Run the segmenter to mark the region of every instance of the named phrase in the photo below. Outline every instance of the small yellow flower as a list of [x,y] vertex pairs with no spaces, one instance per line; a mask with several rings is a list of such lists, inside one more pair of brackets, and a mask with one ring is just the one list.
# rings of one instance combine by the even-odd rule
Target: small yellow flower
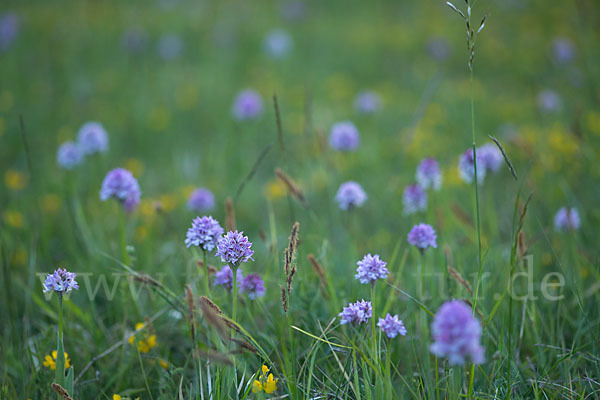
[[255,393],[261,392],[263,389],[261,381],[255,380],[252,387],[252,392]]
[[[139,334],[142,337],[137,339],[137,349],[142,353],[147,353],[153,348],[157,346],[156,334],[150,334],[146,331],[143,332]],[[136,341],[136,335],[131,335],[128,339],[129,344],[134,344]],[[145,326],[143,322],[138,322],[135,326],[136,331],[141,329]]]
[[257,393],[263,391],[267,394],[273,393],[277,388],[276,384],[279,379],[274,379],[273,374],[268,374],[269,368],[264,364],[261,369],[261,373],[258,380],[253,381],[252,393]]
[[278,380],[273,378],[273,374],[269,374],[266,382],[264,385],[264,389],[265,393],[270,394],[274,392],[277,388],[276,384]]
[[[52,351],[51,355],[46,355],[43,364],[45,367],[49,367],[52,370],[56,370],[56,363],[57,351],[55,350],[53,351]],[[70,366],[70,360],[67,353],[66,352],[64,353],[65,359],[65,369],[68,369]]]
[[112,399],[115,400],[122,400],[122,397],[121,396],[117,394],[113,394],[113,395]]
[[146,341],[150,349],[156,346],[156,335],[152,335],[147,338],[147,341]]
[[266,184],[264,189],[264,193],[267,198],[272,199],[277,199],[282,197],[286,195],[287,191],[284,185],[278,180],[273,180]]
[[15,228],[21,228],[23,225],[23,218],[22,214],[18,211],[14,210],[6,210],[3,215],[5,221],[7,225],[8,225]]
[[160,359],[159,360],[159,364],[163,369],[167,369],[169,368],[169,364],[166,360]]
[[43,196],[41,200],[42,209],[47,213],[53,213],[57,211],[59,209],[61,201],[59,196],[55,194],[51,193]]
[[15,191],[23,189],[26,185],[26,179],[24,174],[20,172],[15,170],[10,169],[5,172],[4,177],[4,182],[6,187],[11,190]]

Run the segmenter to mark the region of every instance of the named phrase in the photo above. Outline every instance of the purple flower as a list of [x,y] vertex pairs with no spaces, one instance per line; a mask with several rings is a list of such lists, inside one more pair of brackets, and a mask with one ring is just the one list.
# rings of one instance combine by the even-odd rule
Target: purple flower
[[102,153],[108,150],[108,136],[103,126],[98,122],[91,121],[84,124],[79,131],[77,140],[80,147],[84,154]]
[[8,12],[0,16],[0,50],[4,50],[8,49],[17,36],[19,31],[20,22],[19,17],[16,13],[12,12]]
[[479,321],[473,317],[471,308],[463,302],[458,300],[445,302],[438,311],[431,326],[432,335],[434,342],[430,348],[431,352],[439,357],[447,357],[450,365],[460,365],[464,364],[466,357],[470,357],[473,363],[480,364],[484,362],[484,350],[480,343],[482,331]]
[[220,256],[222,261],[232,265],[236,266],[249,260],[253,260],[252,256],[254,252],[251,248],[252,244],[243,233],[236,230],[235,232],[231,231],[227,232],[227,234],[220,238],[218,242],[216,256]]
[[264,283],[260,276],[256,274],[248,274],[241,282],[240,289],[240,293],[244,292],[248,292],[248,297],[253,300],[259,297],[263,297],[265,294],[265,290]]
[[263,112],[263,103],[259,93],[251,89],[247,89],[238,93],[232,105],[232,114],[235,119],[240,121],[256,119]]
[[544,112],[555,112],[560,110],[562,106],[562,99],[558,93],[550,89],[546,89],[541,91],[538,95],[537,100],[538,107]]
[[212,192],[205,188],[198,188],[193,191],[190,195],[188,199],[187,205],[190,210],[194,210],[200,212],[206,211],[214,208],[215,204],[215,198]]
[[273,29],[266,35],[263,41],[263,47],[266,53],[273,58],[279,59],[285,57],[290,51],[292,47],[292,39],[288,32],[282,29]]
[[558,37],[553,40],[552,48],[555,61],[562,64],[567,63],[573,60],[575,56],[575,51],[574,46],[571,40],[565,37]]
[[555,216],[554,221],[555,230],[562,232],[574,231],[579,229],[581,224],[580,216],[578,210],[575,208],[561,207],[558,211]]
[[421,186],[417,184],[413,184],[406,187],[403,194],[403,211],[405,215],[409,215],[421,211],[425,211],[427,206],[427,194]]
[[60,167],[69,170],[73,169],[76,166],[81,164],[84,160],[84,155],[81,150],[79,146],[73,142],[69,141],[62,144],[59,148],[57,152],[57,162]]
[[139,54],[145,51],[148,45],[148,34],[143,30],[137,27],[132,27],[123,33],[121,40],[121,44],[123,49],[128,52],[132,54]]
[[183,51],[184,44],[182,38],[176,34],[170,33],[171,34],[166,34],[160,37],[158,44],[158,53],[160,58],[164,60],[169,61],[173,60],[179,57]]
[[134,210],[140,202],[141,192],[138,182],[129,171],[122,168],[117,168],[108,172],[105,178],[104,178],[100,192],[100,198],[103,202],[110,198],[114,198],[122,203],[125,211],[130,212]]
[[421,162],[417,168],[416,173],[416,179],[418,183],[423,189],[427,189],[432,188],[437,191],[441,188],[442,176],[440,168],[438,163],[436,159],[432,158],[424,158]]
[[446,60],[450,52],[449,50],[450,46],[447,40],[443,38],[432,38],[427,45],[430,56],[437,61],[442,61]]
[[354,106],[357,111],[364,114],[370,114],[374,113],[380,109],[381,105],[381,100],[378,94],[372,91],[364,91],[359,93],[356,97],[354,101]]
[[429,247],[437,248],[436,237],[436,232],[431,226],[427,224],[422,223],[414,226],[411,230],[408,235],[408,243],[418,248],[422,253]]
[[388,312],[385,318],[379,318],[377,326],[386,334],[388,338],[395,338],[399,334],[403,336],[407,335],[407,331],[403,323],[403,321],[398,318],[398,315],[394,315],[393,318]]
[[302,19],[305,15],[305,3],[301,0],[289,0],[283,2],[280,6],[280,13],[285,20],[293,21],[297,21]]
[[372,316],[372,306],[370,301],[366,301],[363,299],[362,301],[358,301],[355,303],[350,303],[348,307],[344,307],[342,312],[338,314],[341,320],[340,322],[342,325],[349,323],[355,324],[366,323]]
[[352,209],[356,207],[360,207],[367,199],[367,195],[359,184],[353,181],[349,181],[341,184],[338,190],[335,198],[339,205],[339,209],[345,210]]
[[360,136],[358,130],[352,122],[348,121],[343,121],[334,124],[330,131],[329,140],[329,144],[332,149],[340,151],[355,151],[358,147],[360,143]]
[[54,291],[60,294],[66,294],[70,293],[72,289],[79,289],[78,283],[75,280],[75,273],[68,272],[66,269],[59,268],[52,273],[53,274],[48,274],[45,281],[43,285],[43,293]]
[[[460,177],[467,183],[472,183],[474,175],[474,161],[473,152],[472,148],[468,148],[460,157],[458,166],[459,172]],[[477,173],[478,177],[478,183],[481,184],[483,183],[486,173],[486,169],[481,161],[480,155],[477,151],[477,156],[478,168]]]
[[477,154],[478,162],[481,161],[481,165],[487,170],[490,170],[497,173],[503,162],[503,156],[501,152],[495,144],[491,143],[488,143],[484,145],[477,148]]
[[[232,291],[233,285],[233,273],[228,264],[222,267],[221,271],[216,272],[214,278],[214,286],[220,285],[224,286],[228,291]],[[243,280],[243,275],[241,269],[238,268],[236,274],[236,282],[238,287]]]
[[379,258],[379,255],[377,254],[373,256],[369,253],[363,257],[363,259],[357,262],[358,267],[356,271],[355,278],[360,280],[359,281],[364,284],[369,283],[373,285],[378,279],[384,279],[388,277],[389,272],[386,267],[387,263]]
[[202,217],[196,217],[192,222],[192,227],[188,229],[186,236],[185,243],[187,247],[196,246],[200,247],[205,251],[211,252],[216,246],[220,237],[225,230],[220,226],[219,222],[210,216],[204,216]]

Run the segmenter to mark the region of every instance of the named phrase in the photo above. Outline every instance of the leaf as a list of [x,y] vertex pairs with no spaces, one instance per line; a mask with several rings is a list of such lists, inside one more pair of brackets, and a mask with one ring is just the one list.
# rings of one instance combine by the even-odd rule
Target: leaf
[[65,381],[65,388],[69,394],[74,395],[74,369],[72,365],[68,370],[68,372]]

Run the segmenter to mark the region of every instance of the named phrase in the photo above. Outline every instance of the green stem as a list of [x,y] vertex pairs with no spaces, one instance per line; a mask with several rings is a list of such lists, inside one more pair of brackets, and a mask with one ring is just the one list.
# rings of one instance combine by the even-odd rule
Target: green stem
[[126,217],[123,210],[118,210],[119,216],[120,239],[121,243],[121,247],[122,259],[123,263],[127,265],[127,266],[131,266],[129,255],[127,251],[126,227],[125,218]]
[[[474,294],[472,312],[475,313],[480,285],[480,280],[482,273],[482,253],[481,234],[480,221],[479,200],[478,185],[477,162],[476,150],[475,129],[475,116],[474,105],[473,82],[473,70],[471,67],[470,74],[471,119],[472,133],[472,144],[474,168],[475,199],[476,217],[477,236],[478,242],[478,271],[476,287]],[[471,398],[473,386],[474,374],[474,363],[471,368],[471,371],[469,379],[469,387],[467,397]]]
[[375,282],[371,282],[371,296],[372,316],[371,320],[372,334],[372,347],[373,355],[375,362],[377,362],[378,356],[377,351],[376,328],[376,324],[375,320],[376,316],[375,303]]
[[[64,353],[63,330],[63,298],[62,293],[58,293],[59,302],[58,315],[58,335],[57,348],[55,378],[56,383],[64,387],[65,373],[65,358]],[[58,399],[62,398],[59,394]]]
[[138,346],[138,342],[136,338],[135,343],[134,342],[137,352],[138,358],[142,372],[142,376],[143,376],[146,388],[151,399],[153,399],[153,398],[149,385],[145,371],[142,360],[140,352]]
[[[230,263],[230,267],[232,271],[232,320],[237,324],[237,294],[238,290],[237,283],[237,272],[238,266],[231,264]],[[234,376],[233,375],[235,398],[238,399],[237,386],[238,382],[237,381],[237,375],[236,360],[234,356],[233,360],[233,364]],[[232,329],[232,338],[234,333]]]
[[203,249],[203,259],[205,278],[204,276],[206,295],[210,295],[210,280],[208,267],[207,256],[207,251]]

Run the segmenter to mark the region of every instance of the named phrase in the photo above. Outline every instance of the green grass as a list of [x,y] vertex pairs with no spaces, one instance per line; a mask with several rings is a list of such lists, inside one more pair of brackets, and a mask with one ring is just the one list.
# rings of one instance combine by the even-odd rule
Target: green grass
[[[11,47],[0,52],[0,238],[1,286],[0,398],[50,398],[55,372],[44,366],[44,357],[57,347],[58,298],[44,296],[40,279],[60,265],[77,273],[81,289],[64,300],[64,347],[74,368],[76,399],[112,399],[113,394],[142,399],[208,398],[209,386],[215,399],[258,398],[250,389],[264,363],[279,381],[272,397],[365,399],[396,398],[416,399],[501,398],[596,398],[600,389],[598,228],[599,224],[600,95],[597,70],[600,36],[598,6],[592,1],[476,2],[473,20],[487,14],[486,26],[477,41],[471,97],[464,24],[444,2],[306,2],[305,18],[291,22],[280,15],[280,2],[202,2],[182,0],[167,6],[154,2],[4,2],[0,11],[16,11],[22,20],[19,35]],[[258,273],[265,281],[267,296],[253,301],[239,294],[236,337],[255,350],[236,351],[240,344],[225,341],[197,308],[196,344],[191,339],[184,285],[189,284],[197,298],[207,293],[203,269],[196,265],[204,256],[184,246],[185,233],[195,214],[186,208],[186,194],[196,185],[212,189],[219,205],[210,213],[225,225],[225,198],[234,197],[236,226],[252,240],[256,261],[242,265],[243,274]],[[480,366],[453,367],[429,353],[429,326],[440,305],[451,297],[473,301],[473,296],[447,274],[452,265],[479,294],[476,315],[482,322],[486,362]],[[405,338],[371,340],[371,326],[340,326],[337,316],[346,303],[371,298],[370,288],[354,279],[356,263],[366,252],[381,254],[392,274],[389,283],[379,282],[374,292],[377,317],[398,313],[409,331]],[[499,139],[515,167],[519,181],[504,167],[479,186],[480,254],[472,188],[460,180],[457,171],[458,156],[473,143],[489,143],[488,134]],[[68,173],[56,166],[56,149],[64,140],[74,140],[79,127],[88,120],[100,120],[109,132],[110,150]],[[408,216],[402,214],[402,191],[412,182],[420,159],[435,156],[445,172],[441,191],[429,193],[427,212]],[[116,203],[99,201],[98,193],[105,173],[118,165],[131,169],[141,183],[142,206],[126,218]],[[229,114],[234,94],[247,87],[260,91],[266,109],[258,121],[234,122]],[[362,133],[359,151],[341,154],[328,149],[327,138],[332,123],[351,119]],[[282,310],[280,286],[285,286],[284,253],[294,221],[301,225],[288,313]],[[273,61],[260,47],[264,34],[275,27],[285,28],[295,41],[290,57]],[[363,207],[347,212],[339,211],[333,198],[341,182],[357,180],[370,196]],[[421,221],[433,225],[438,234],[438,247],[421,255],[405,241],[410,228]],[[563,205],[577,206],[583,219],[580,231],[562,234],[553,230],[553,214]],[[177,60],[162,61],[155,50],[160,35],[173,32],[183,37],[184,51]],[[375,115],[359,115],[353,108],[353,97],[363,89],[378,91],[384,107]],[[131,26],[143,29],[149,37],[145,51],[134,55],[122,50],[121,37]],[[551,59],[552,39],[567,35],[577,48],[574,60],[562,66]],[[538,93],[548,87],[560,93],[564,106],[556,113],[542,113],[536,105]],[[293,178],[306,196],[306,208],[288,194],[274,176],[276,166]],[[127,340],[138,322],[147,322],[136,341],[155,333],[157,345],[145,354]],[[209,296],[229,319],[233,315],[231,297],[222,287],[211,287]],[[449,57],[440,63],[428,55],[427,43],[436,36],[448,41]],[[564,276],[564,285],[548,291],[563,299],[552,301],[541,290],[550,272]],[[513,283],[517,294],[525,294],[530,283],[535,299],[512,298],[508,292],[511,275],[532,272]],[[527,244],[528,265],[521,260],[517,240],[521,230]],[[322,282],[306,256],[313,254],[325,271],[326,282]],[[279,138],[272,97],[277,94],[283,131]],[[420,296],[420,265],[433,276],[424,279],[424,296]],[[156,285],[131,278],[142,273],[161,283]],[[213,254],[208,256],[209,265],[223,266]],[[476,111],[472,127],[471,99]]]

